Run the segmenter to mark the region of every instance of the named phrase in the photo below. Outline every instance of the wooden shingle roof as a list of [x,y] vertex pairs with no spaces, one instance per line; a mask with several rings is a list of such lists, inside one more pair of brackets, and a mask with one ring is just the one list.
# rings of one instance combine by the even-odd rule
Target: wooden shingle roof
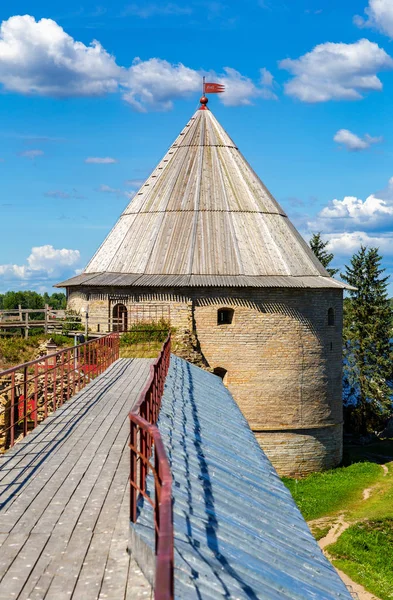
[[249,286],[266,287],[347,287],[343,283],[333,280],[289,220],[286,214],[252,169],[231,139],[209,110],[197,110],[161,161],[131,201],[82,274],[57,286],[62,287],[82,285],[149,286],[204,285]]

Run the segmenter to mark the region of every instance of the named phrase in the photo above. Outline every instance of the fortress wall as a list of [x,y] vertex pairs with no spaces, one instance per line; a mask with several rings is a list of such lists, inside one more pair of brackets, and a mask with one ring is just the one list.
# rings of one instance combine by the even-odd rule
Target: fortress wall
[[[88,301],[90,320],[93,332],[99,322],[101,331],[107,331],[110,308],[117,301],[124,303],[130,312],[137,305],[159,304],[170,306],[171,324],[176,330],[173,348],[176,352],[180,346],[183,334],[195,328],[196,340],[207,365],[213,370],[218,368],[227,370],[224,380],[261,444],[280,474],[297,475],[332,467],[340,462],[342,450],[342,291],[338,289],[286,289],[198,288],[179,290],[130,290],[94,290],[69,292],[69,307],[78,310]],[[232,308],[234,312],[232,323],[218,325],[217,310],[225,307]],[[328,308],[334,308],[335,326],[328,325]],[[195,360],[191,352],[189,359]]]
[[[220,296],[209,295],[209,290],[199,291],[195,303],[195,317],[198,339],[207,362],[214,369],[218,367],[228,371],[224,381],[230,390],[262,446],[280,474],[298,474],[334,466],[340,462],[342,449],[342,290],[259,289],[255,290],[221,290]],[[217,308],[226,306],[234,308],[232,324],[217,325]],[[334,308],[335,326],[328,326],[328,308]]]
[[306,475],[314,472],[332,468],[338,465],[342,459],[343,424],[338,424],[325,428],[282,431],[272,431],[254,432],[259,443],[279,474],[293,477]]
[[110,290],[110,289],[79,288],[68,293],[67,308],[80,312],[83,306],[89,305],[89,326],[94,333],[99,325],[99,332],[110,332],[110,317],[114,306],[118,303],[124,304],[128,311],[128,324],[143,320],[158,320],[162,317],[171,321],[172,325],[180,332],[192,329],[192,303],[190,297],[178,292],[171,293],[166,290],[152,293],[151,290],[119,289]]

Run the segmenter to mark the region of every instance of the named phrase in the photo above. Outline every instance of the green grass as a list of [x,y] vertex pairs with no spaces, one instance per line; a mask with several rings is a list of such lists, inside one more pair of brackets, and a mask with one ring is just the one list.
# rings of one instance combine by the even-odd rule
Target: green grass
[[393,600],[393,519],[381,519],[383,520],[361,522],[353,525],[344,532],[336,542],[328,547],[328,551],[334,559],[334,565],[345,572],[354,580],[359,583],[382,600]]
[[285,484],[291,492],[294,499],[306,520],[313,520],[346,509],[352,503],[361,500],[363,489],[372,486],[382,475],[381,466],[370,462],[359,462],[346,467],[338,468],[320,473],[315,473],[303,479],[298,480],[283,478]]
[[163,343],[167,338],[170,327],[170,323],[163,319],[156,322],[139,322],[131,326],[129,330],[121,335],[120,340],[120,357],[125,358],[156,358],[161,350]]
[[170,327],[170,322],[163,319],[155,322],[139,322],[130,326],[127,332],[122,334],[120,338],[120,346],[124,347],[143,342],[161,342],[161,345],[167,338]]
[[156,342],[145,342],[135,343],[128,345],[120,345],[120,358],[157,358],[161,350],[162,346],[162,342]]

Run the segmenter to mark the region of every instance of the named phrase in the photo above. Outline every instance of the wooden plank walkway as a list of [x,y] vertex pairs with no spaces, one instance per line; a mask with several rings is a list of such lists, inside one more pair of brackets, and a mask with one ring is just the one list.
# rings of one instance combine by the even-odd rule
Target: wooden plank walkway
[[147,359],[121,359],[42,423],[20,443],[0,457],[0,600],[92,600],[97,599],[130,600],[151,599],[151,588],[127,551],[129,527],[128,505],[129,499],[128,476],[129,466],[128,437],[129,429],[128,414],[147,380],[151,361]]

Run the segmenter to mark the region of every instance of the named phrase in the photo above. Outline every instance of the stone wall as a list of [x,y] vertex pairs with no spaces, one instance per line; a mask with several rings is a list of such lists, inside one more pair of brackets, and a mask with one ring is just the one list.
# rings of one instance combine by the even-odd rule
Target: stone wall
[[329,426],[331,427],[292,430],[255,432],[256,437],[259,443],[279,474],[293,477],[332,468],[338,465],[342,458],[342,450],[343,428],[342,424]]
[[115,305],[121,303],[127,307],[129,324],[142,321],[155,321],[163,318],[170,321],[180,331],[192,330],[192,305],[191,298],[179,293],[169,293],[165,291],[153,293],[148,290],[123,289],[119,290],[113,289],[108,290],[87,288],[80,288],[68,291],[67,307],[80,313],[82,308],[88,305],[89,309],[89,326],[93,332],[107,332],[111,330],[111,316]]
[[[341,388],[342,350],[342,291],[338,289],[321,289],[313,290],[277,288],[231,289],[198,288],[179,290],[130,290],[97,290],[70,292],[68,306],[77,310],[88,300],[91,323],[100,324],[101,332],[108,329],[108,316],[114,303],[121,300],[131,312],[133,306],[150,303],[169,305],[172,326],[176,328],[174,349],[176,353],[210,370],[226,374],[224,380],[263,447],[280,474],[297,475],[334,466],[340,462],[342,449],[342,392]],[[217,324],[217,310],[225,307],[234,309],[232,324]],[[334,325],[328,325],[328,311],[331,307],[334,312]]]

